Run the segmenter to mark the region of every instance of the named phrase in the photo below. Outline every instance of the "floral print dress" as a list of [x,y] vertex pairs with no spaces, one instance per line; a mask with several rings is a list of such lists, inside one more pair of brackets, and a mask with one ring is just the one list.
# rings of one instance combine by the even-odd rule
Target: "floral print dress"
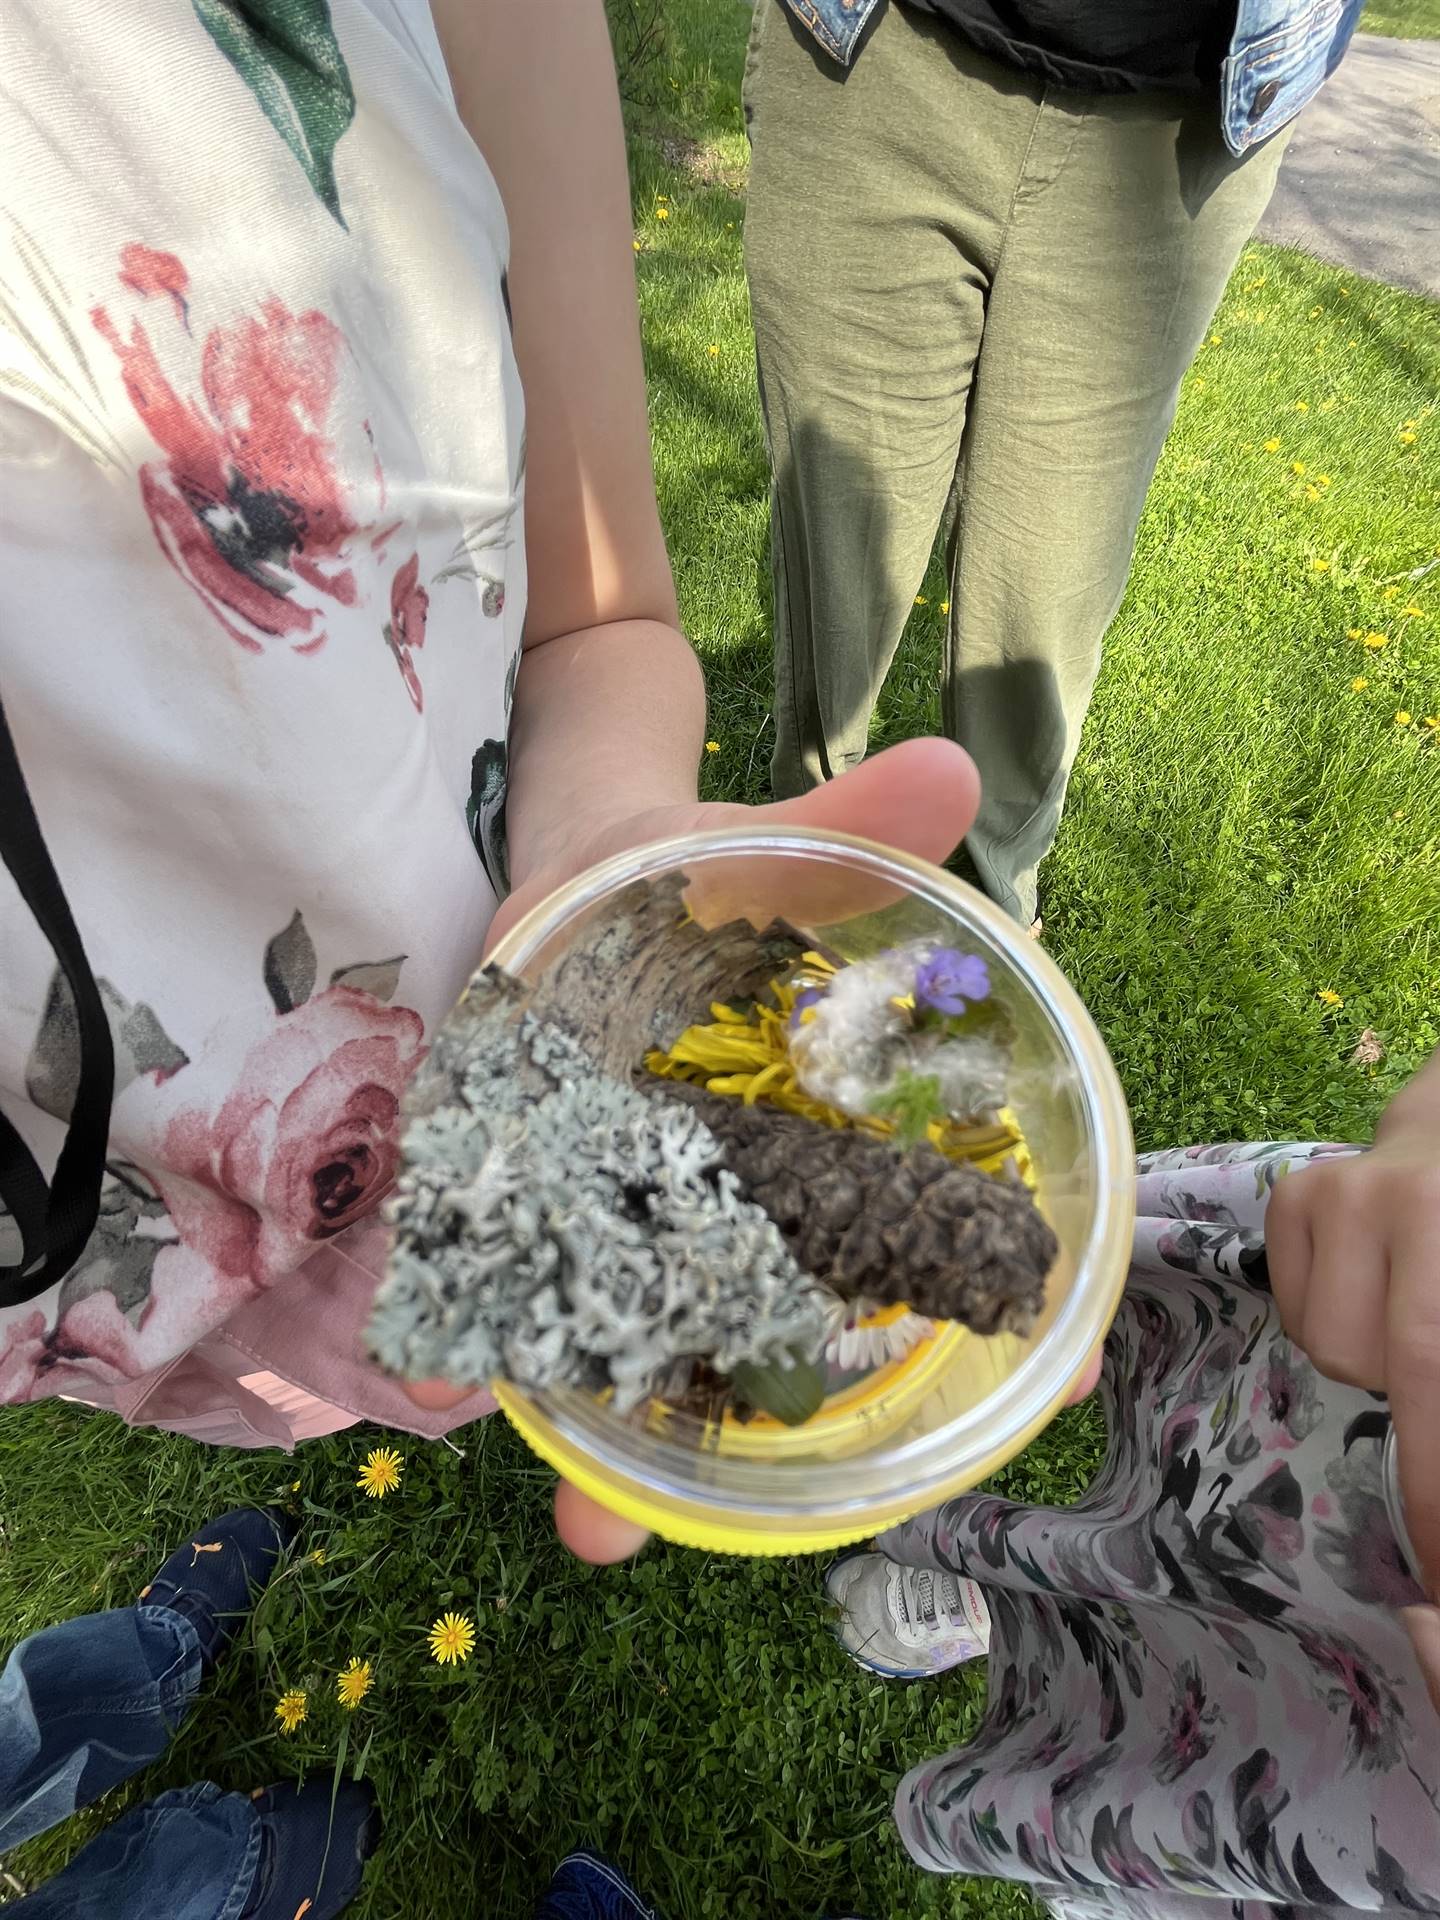
[[[524,613],[522,405],[507,316],[505,218],[492,177],[457,114],[426,0],[5,0],[0,33],[0,696],[40,824],[108,1013],[117,1061],[107,1174],[95,1234],[64,1284],[0,1315],[0,1404],[60,1394],[220,1441],[288,1443],[287,1416],[245,1385],[267,1371],[342,1408],[429,1431],[475,1413],[430,1422],[369,1366],[361,1339],[379,1257],[373,1210],[393,1175],[398,1101],[431,1029],[463,988],[504,885],[505,738]],[[55,1164],[80,1072],[71,990],[8,874],[0,870],[0,1106],[45,1171]]]
[[1143,1158],[1131,1282],[1107,1348],[1103,1386],[1111,1442],[1098,1480],[1075,1508],[1047,1511],[971,1494],[886,1534],[880,1545],[899,1563],[961,1571],[983,1584],[993,1621],[987,1717],[971,1745],[919,1767],[901,1783],[896,1816],[907,1848],[924,1868],[1021,1880],[1069,1920],[1201,1920],[1337,1912],[1440,1914],[1440,1730],[1397,1610],[1422,1598],[1388,1521],[1379,1467],[1389,1417],[1382,1399],[1322,1379],[1285,1337],[1267,1288],[1263,1212],[1276,1179],[1317,1156],[1348,1149],[1266,1145],[1182,1150]]

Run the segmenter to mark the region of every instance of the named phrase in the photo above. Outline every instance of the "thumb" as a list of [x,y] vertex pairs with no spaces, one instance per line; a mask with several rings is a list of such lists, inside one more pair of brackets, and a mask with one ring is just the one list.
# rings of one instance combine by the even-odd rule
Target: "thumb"
[[754,809],[756,823],[811,827],[851,833],[940,864],[950,856],[973,824],[980,802],[980,777],[967,752],[946,739],[926,738],[909,741],[872,757],[832,781],[799,797]]

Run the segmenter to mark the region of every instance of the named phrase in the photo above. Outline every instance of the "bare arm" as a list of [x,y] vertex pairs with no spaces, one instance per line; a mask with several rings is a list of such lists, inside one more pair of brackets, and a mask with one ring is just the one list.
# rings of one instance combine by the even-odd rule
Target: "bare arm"
[[528,421],[526,528],[530,598],[512,728],[508,817],[511,869],[517,888],[573,858],[577,836],[603,850],[607,825],[694,799],[705,704],[699,666],[679,630],[674,588],[655,503],[634,281],[632,231],[622,125],[602,0],[434,0],[435,18],[463,119],[492,168],[507,210],[512,238],[509,286]]

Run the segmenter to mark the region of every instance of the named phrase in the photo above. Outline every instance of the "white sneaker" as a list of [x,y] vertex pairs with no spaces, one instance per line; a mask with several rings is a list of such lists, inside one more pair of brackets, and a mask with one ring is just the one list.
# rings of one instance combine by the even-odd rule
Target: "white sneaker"
[[972,1579],[951,1572],[903,1567],[878,1553],[856,1553],[837,1562],[826,1576],[826,1590],[842,1612],[835,1630],[842,1645],[859,1665],[886,1678],[913,1679],[940,1673],[988,1653],[991,1627],[989,1610],[983,1592]]

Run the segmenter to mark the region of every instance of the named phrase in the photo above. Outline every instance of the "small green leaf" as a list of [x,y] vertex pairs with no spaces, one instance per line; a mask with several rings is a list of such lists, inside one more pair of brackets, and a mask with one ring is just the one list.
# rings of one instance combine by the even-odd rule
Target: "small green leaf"
[[260,108],[300,164],[319,199],[344,227],[334,167],[335,149],[356,115],[355,95],[331,20],[328,0],[192,0],[196,16],[255,97]]
[[931,1122],[945,1117],[939,1076],[921,1075],[906,1070],[898,1073],[891,1086],[872,1100],[871,1111],[892,1121],[899,1143],[908,1147],[924,1141]]
[[798,1361],[788,1367],[776,1362],[763,1367],[753,1363],[742,1363],[734,1369],[732,1377],[737,1395],[755,1410],[769,1414],[791,1427],[801,1425],[818,1411],[826,1396],[827,1382],[824,1370],[816,1364]]

